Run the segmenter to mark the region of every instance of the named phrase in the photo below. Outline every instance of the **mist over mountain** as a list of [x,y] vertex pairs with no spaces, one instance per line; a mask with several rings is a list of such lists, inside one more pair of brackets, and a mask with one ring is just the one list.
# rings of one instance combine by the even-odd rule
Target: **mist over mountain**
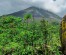
[[46,19],[51,21],[52,20],[60,20],[62,18],[57,15],[47,10],[35,7],[31,6],[33,7],[30,7],[26,9],[19,11],[8,15],[11,15],[23,18],[24,15],[27,14],[32,14],[33,17],[37,19],[46,18]]

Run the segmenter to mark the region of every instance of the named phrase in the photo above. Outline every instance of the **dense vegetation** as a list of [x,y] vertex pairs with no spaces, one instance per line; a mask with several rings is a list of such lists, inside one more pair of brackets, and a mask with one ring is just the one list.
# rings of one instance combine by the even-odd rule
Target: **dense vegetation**
[[43,19],[39,22],[39,23],[35,21],[35,19],[31,16],[33,15],[28,14],[30,15],[25,15],[24,18],[15,17],[13,16],[4,16],[0,17],[0,55],[10,55],[8,54],[17,55],[60,55],[60,52],[58,50],[58,46],[60,46],[60,42],[59,38],[60,40],[59,33],[59,24],[55,23],[57,22],[50,23],[47,21]]

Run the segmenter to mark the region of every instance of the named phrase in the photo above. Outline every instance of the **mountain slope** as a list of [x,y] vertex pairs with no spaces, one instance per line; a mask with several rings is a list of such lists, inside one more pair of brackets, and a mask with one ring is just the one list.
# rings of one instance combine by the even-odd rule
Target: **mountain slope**
[[[22,10],[8,15],[13,15],[19,17],[23,17],[25,15],[23,14],[29,13],[33,15],[33,17],[37,19],[38,18],[39,19],[40,18],[44,18],[44,16],[47,20],[51,19],[57,19],[55,20],[60,19],[58,20],[62,19],[57,15],[51,12],[40,8],[34,7],[29,7],[29,8]],[[48,19],[48,18],[49,18],[50,19]]]

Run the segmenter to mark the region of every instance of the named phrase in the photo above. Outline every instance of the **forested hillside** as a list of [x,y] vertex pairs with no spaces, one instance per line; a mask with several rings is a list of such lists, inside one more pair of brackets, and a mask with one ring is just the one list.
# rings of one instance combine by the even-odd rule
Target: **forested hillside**
[[55,22],[50,23],[47,21],[43,19],[39,22],[36,22],[34,18],[33,19],[32,15],[28,14],[23,16],[25,17],[23,18],[11,16],[4,16],[0,17],[0,55],[12,55],[10,54],[15,55],[60,55],[61,52],[59,52],[58,47],[59,45],[60,47],[60,43],[59,28],[59,23]]

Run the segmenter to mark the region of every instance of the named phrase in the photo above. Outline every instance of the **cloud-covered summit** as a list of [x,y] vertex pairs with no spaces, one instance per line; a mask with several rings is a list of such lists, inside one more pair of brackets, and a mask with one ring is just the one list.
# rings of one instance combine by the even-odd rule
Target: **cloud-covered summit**
[[[46,9],[50,11],[58,14],[63,13],[62,15],[65,14],[66,10],[65,12],[66,6],[66,0],[0,0],[0,15],[1,15],[14,12],[24,9],[28,7],[33,6],[39,7],[43,9]],[[62,12],[65,11],[64,13]]]

